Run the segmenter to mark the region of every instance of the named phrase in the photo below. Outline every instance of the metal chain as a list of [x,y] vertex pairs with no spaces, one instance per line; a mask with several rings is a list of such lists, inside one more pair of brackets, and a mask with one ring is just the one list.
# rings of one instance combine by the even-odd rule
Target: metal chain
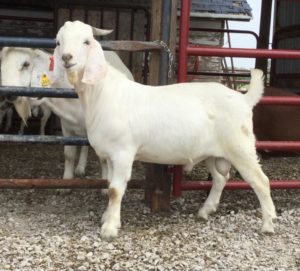
[[172,53],[170,48],[168,46],[164,41],[158,41],[161,46],[162,46],[164,50],[168,55],[168,77],[169,79],[172,78],[173,71],[174,59],[173,53]]

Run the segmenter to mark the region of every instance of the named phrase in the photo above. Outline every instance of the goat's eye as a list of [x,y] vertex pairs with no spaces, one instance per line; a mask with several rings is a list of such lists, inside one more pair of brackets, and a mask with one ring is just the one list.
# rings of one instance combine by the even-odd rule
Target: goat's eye
[[59,46],[60,46],[60,42],[58,41],[56,41],[56,45]]
[[22,69],[25,69],[29,67],[30,65],[31,64],[27,61],[25,61],[22,65]]
[[90,45],[90,41],[88,40],[87,39],[84,43],[84,44],[89,45]]

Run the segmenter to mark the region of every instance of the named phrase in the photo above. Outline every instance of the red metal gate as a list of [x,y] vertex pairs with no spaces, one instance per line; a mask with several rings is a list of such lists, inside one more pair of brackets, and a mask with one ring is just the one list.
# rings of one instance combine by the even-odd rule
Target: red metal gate
[[[190,20],[190,12],[191,0],[185,0],[181,2],[180,31],[179,51],[178,62],[178,82],[187,82],[187,65],[188,55],[205,56],[239,57],[270,58],[287,58],[300,59],[300,51],[296,50],[272,50],[266,49],[216,48],[199,47],[189,45],[188,38],[189,38]],[[183,190],[196,190],[200,189],[207,190],[211,189],[211,182],[205,181],[189,181],[183,180],[182,167],[176,165],[173,170],[173,195],[176,197],[180,196]],[[256,145],[258,150],[266,149],[274,151],[300,151],[300,141],[258,141]],[[298,106],[300,105],[300,97],[273,97],[263,97],[260,103],[263,104],[281,105]],[[283,180],[279,181],[270,181],[271,189],[300,188],[300,180]],[[247,189],[251,187],[247,183],[239,181],[230,181],[226,184],[225,189]]]

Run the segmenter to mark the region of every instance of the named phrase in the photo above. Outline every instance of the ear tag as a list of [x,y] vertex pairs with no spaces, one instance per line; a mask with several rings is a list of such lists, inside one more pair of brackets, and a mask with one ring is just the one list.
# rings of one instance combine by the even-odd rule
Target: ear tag
[[54,56],[50,56],[49,59],[50,60],[49,67],[49,71],[53,71],[54,69]]
[[50,85],[50,80],[47,76],[46,74],[43,74],[41,78],[41,85],[42,87],[46,87]]

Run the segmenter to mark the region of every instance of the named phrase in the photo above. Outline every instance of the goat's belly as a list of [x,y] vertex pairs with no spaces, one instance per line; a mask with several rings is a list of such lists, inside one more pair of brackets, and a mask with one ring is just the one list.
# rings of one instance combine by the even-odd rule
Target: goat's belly
[[144,162],[160,164],[164,164],[181,165],[193,165],[205,159],[206,159],[207,156],[202,156],[191,158],[184,157],[179,155],[176,157],[172,156],[158,155],[155,154],[151,155],[152,154],[143,155],[137,154],[136,158],[134,159],[136,160]]
[[136,155],[135,160],[146,162],[156,163],[163,164],[174,164],[181,165],[194,164],[204,159],[208,156],[212,156],[216,151],[216,147],[214,144],[213,148],[208,146],[209,142],[203,144],[198,141],[197,144],[173,145],[169,142],[165,142],[165,144],[161,144],[157,145],[147,144],[140,147]]

